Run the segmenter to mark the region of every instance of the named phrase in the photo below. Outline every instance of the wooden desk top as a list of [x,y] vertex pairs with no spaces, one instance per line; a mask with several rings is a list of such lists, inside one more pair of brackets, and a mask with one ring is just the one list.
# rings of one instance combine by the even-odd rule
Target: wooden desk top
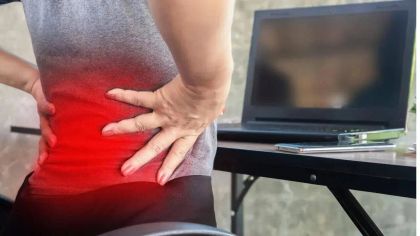
[[[395,151],[361,152],[335,153],[305,154],[297,154],[277,151],[273,144],[224,141],[219,141],[214,164],[214,169],[229,172],[287,180],[329,186],[339,185],[351,189],[415,198],[416,194],[416,154],[405,151],[408,145],[403,148],[399,145]],[[316,176],[316,181],[313,181],[311,176]]]
[[278,151],[275,148],[273,144],[257,143],[236,142],[228,141],[218,141],[218,149],[246,150],[255,151],[264,153],[265,152],[277,154],[280,159],[283,156],[280,154],[292,155],[298,158],[301,156],[314,157],[318,158],[333,159],[344,160],[358,162],[366,162],[390,165],[399,166],[416,167],[416,158],[414,153],[409,153],[402,150],[392,151],[359,152],[333,153],[302,154],[297,154]]

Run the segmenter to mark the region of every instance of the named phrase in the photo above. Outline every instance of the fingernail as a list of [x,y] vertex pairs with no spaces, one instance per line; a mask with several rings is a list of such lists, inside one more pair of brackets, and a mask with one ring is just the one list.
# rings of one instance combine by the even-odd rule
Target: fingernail
[[161,186],[165,185],[169,178],[169,175],[165,173],[163,173],[159,179],[158,182]]
[[114,124],[109,124],[107,125],[103,128],[102,133],[105,136],[109,136],[114,134],[113,130],[115,126]]
[[109,90],[111,91],[106,92],[106,96],[110,98],[115,98],[115,95],[113,90]]
[[130,164],[124,164],[122,168],[121,169],[122,174],[125,176],[131,175],[135,170],[133,166]]
[[129,165],[125,164],[121,167],[121,172],[125,177],[127,172],[127,171],[129,167]]
[[163,176],[164,178],[165,173],[160,171],[159,170],[157,177],[157,181],[161,186],[162,178]]

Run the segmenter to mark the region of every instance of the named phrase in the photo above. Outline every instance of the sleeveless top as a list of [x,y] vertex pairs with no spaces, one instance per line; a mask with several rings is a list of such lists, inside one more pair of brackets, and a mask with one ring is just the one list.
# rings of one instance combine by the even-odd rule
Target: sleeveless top
[[[157,172],[168,151],[163,152],[131,176],[124,177],[120,171],[122,164],[136,152],[144,146],[158,130],[105,137],[101,135],[102,128],[108,123],[137,116],[151,110],[111,100],[105,97],[105,93],[112,88],[120,88],[142,91],[154,91],[169,82],[178,72],[170,52],[155,25],[148,8],[147,2],[142,0],[85,0],[23,0],[24,9],[44,92],[48,100],[56,106],[56,114],[50,118],[50,125],[57,138],[57,144],[49,152],[48,158],[34,172],[29,180],[31,192],[36,195],[55,195],[80,193],[111,185],[139,181],[156,182]],[[200,136],[182,164],[174,173],[173,178],[192,175],[211,175],[216,147],[216,125],[214,121]]]

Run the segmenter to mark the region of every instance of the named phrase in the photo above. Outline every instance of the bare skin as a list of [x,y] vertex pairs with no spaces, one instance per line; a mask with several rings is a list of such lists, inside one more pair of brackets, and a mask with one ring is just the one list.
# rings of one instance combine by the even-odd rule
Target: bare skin
[[41,136],[39,143],[39,154],[38,163],[40,164],[48,157],[48,149],[56,144],[56,137],[51,130],[48,120],[49,116],[53,115],[55,111],[55,108],[53,104],[47,101],[43,93],[38,70],[32,65],[12,55],[0,50],[0,83],[8,85],[26,92],[32,95],[37,104],[37,108],[40,120]]
[[147,144],[128,160],[124,163],[121,169],[123,175],[129,175],[140,169],[144,165],[164,150],[170,149],[157,175],[158,184],[164,185],[184,159],[186,155],[205,128],[221,114],[228,94],[233,67],[233,63],[231,51],[231,29],[234,1],[230,0],[217,1],[213,0],[168,0],[154,1],[150,0],[149,5],[154,19],[176,62],[179,73],[172,81],[154,92],[142,92],[129,90],[115,89],[109,91],[107,95],[113,99],[139,106],[151,108],[153,112],[106,125],[103,130],[103,135],[111,135],[136,132],[159,128],[160,130]]

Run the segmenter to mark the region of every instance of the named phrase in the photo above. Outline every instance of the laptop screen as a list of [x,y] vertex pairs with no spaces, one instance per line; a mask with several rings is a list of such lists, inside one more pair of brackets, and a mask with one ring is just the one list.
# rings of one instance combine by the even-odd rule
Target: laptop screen
[[272,106],[288,108],[344,109],[349,108],[392,108],[398,106],[400,101],[401,85],[408,15],[407,11],[385,11],[379,12],[334,15],[312,16],[293,18],[272,18],[264,19],[260,22],[258,35],[256,37],[255,61],[253,73],[253,86],[250,103],[255,106]]

